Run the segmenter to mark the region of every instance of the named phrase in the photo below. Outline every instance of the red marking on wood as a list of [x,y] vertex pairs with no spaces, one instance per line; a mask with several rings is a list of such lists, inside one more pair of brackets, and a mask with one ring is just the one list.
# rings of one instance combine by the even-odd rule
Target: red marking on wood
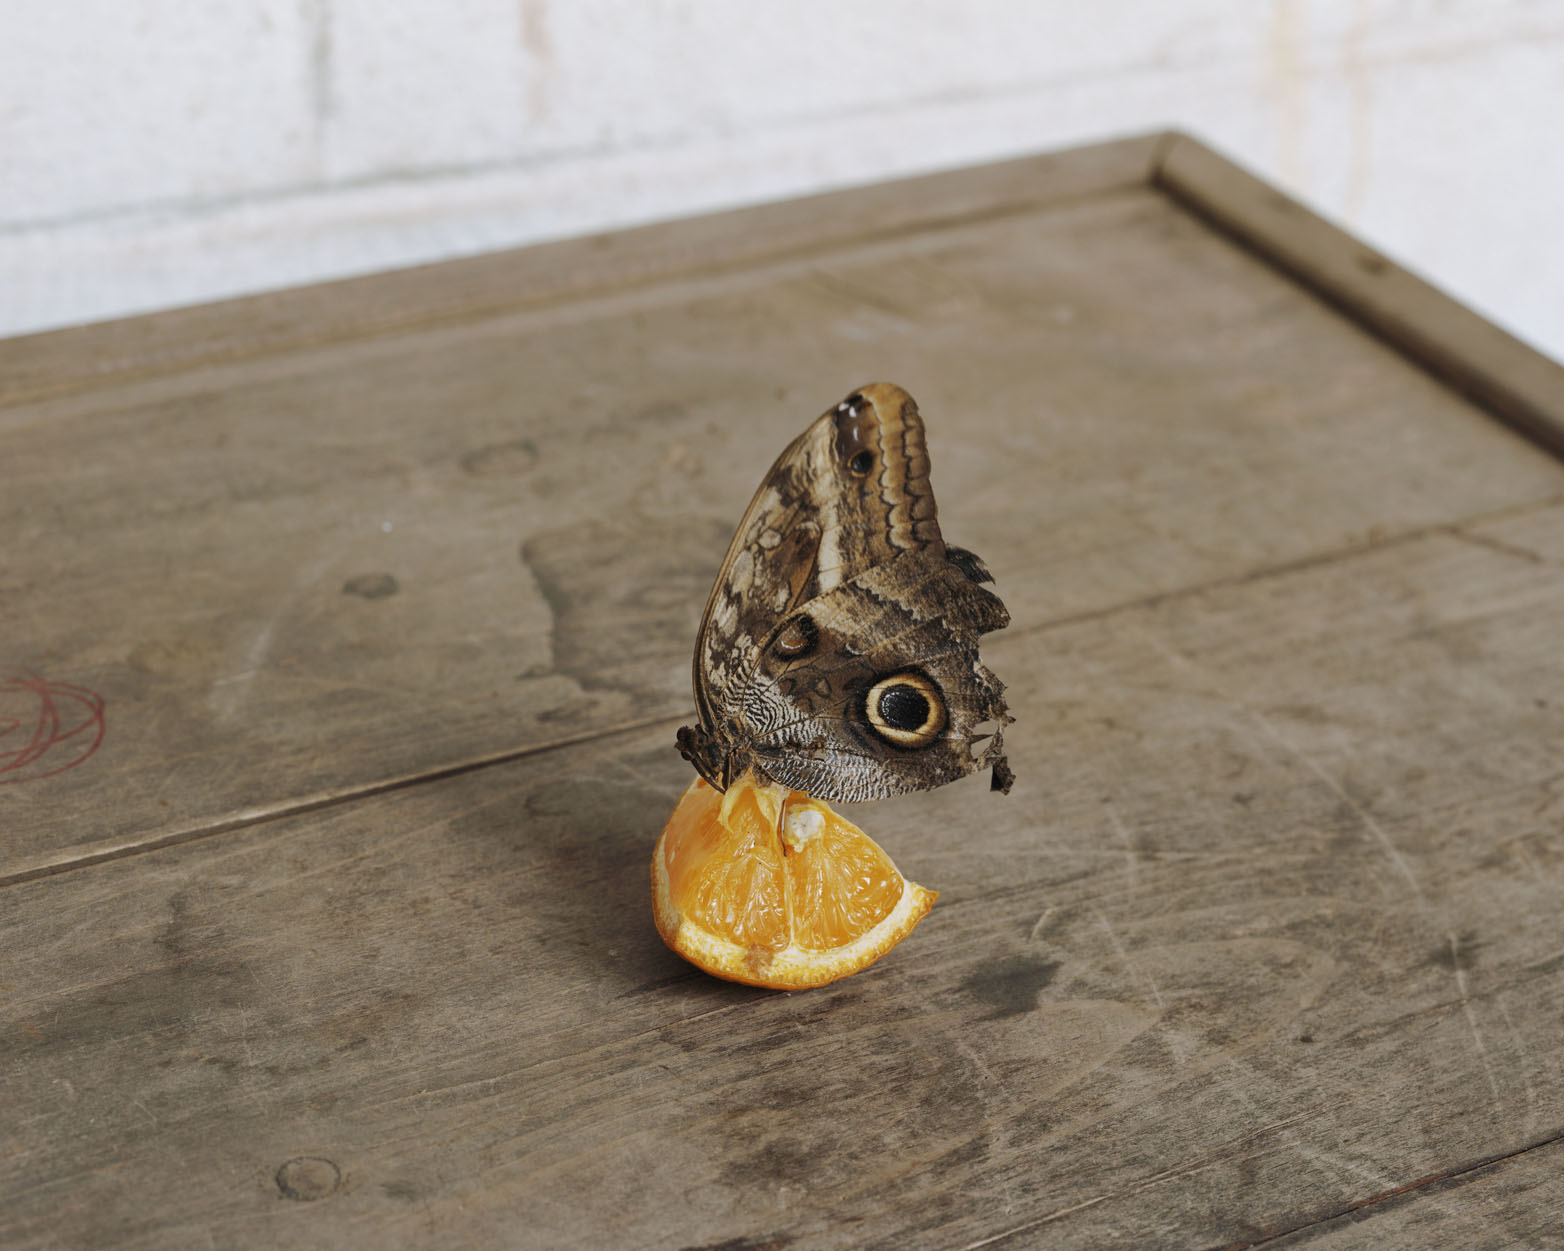
[[84,762],[100,747],[106,728],[103,697],[84,687],[55,682],[15,670],[0,672],[0,786],[54,776]]

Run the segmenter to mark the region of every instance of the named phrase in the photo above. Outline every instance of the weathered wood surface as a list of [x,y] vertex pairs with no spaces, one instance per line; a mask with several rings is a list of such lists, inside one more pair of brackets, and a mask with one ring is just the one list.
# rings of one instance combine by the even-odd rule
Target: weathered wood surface
[[61,333],[49,332],[0,341],[0,404],[63,394],[230,362],[439,325],[468,323],[519,310],[546,308],[572,298],[811,256],[822,249],[882,240],[901,234],[1026,212],[1036,206],[1144,186],[1169,137],[1148,134],[1100,145],[764,205],[749,209],[582,237],[518,250],[137,317]]
[[1564,456],[1564,418],[1557,399],[1564,387],[1564,365],[1533,350],[1470,309],[1446,297],[1424,281],[1195,140],[1173,135],[1156,159],[1154,177],[1158,186],[1345,310],[1361,324],[1384,336],[1496,415],[1556,453]]
[[1275,1249],[1307,1246],[1317,1251],[1340,1251],[1369,1245],[1380,1251],[1422,1251],[1434,1247],[1509,1247],[1544,1248],[1557,1245],[1564,1226],[1564,1143],[1556,1142],[1520,1155],[1508,1157],[1448,1179],[1440,1179],[1266,1244]]
[[622,726],[686,715],[690,642],[719,555],[756,482],[788,438],[849,388],[877,376],[906,384],[927,412],[947,533],[989,560],[1018,622],[1058,620],[1549,497],[1564,483],[1558,464],[1479,417],[1457,396],[1151,190],[1105,193],[814,252],[791,261],[449,326],[290,352],[0,410],[0,528],[11,540],[0,576],[0,664],[99,693],[109,728],[91,765],[34,785],[1,787],[0,881],[15,880]]
[[[11,402],[0,406],[0,666],[50,679],[66,719],[103,695],[107,734],[80,766],[0,789],[0,1246],[969,1246],[1495,1244],[1547,1241],[1564,1199],[1556,1161],[1564,1125],[1564,467],[1136,177],[1153,148],[1143,141],[931,181],[923,209],[904,185],[478,262],[0,345]],[[992,798],[978,781],[862,810],[862,821],[942,902],[912,938],[873,970],[822,992],[774,996],[707,980],[663,950],[650,923],[646,869],[654,836],[689,773],[668,744],[686,707],[691,635],[722,544],[781,443],[843,390],[873,376],[902,381],[925,406],[946,533],[989,559],[1017,623],[984,647],[1013,690],[1016,793]],[[1434,342],[1456,314],[1427,290],[1401,311]],[[1541,364],[1517,363],[1535,411],[1564,414]]]
[[[1405,1186],[1434,1190],[1441,1221],[1475,1222],[1443,1179],[1517,1152],[1555,1150],[1564,1129],[1564,937],[1559,920],[1564,884],[1564,581],[1555,562],[1564,506],[1527,509],[1472,536],[1456,530],[1062,625],[998,635],[990,652],[1025,711],[1012,750],[1020,782],[1007,800],[973,782],[864,810],[907,871],[945,893],[924,927],[873,970],[819,993],[776,995],[723,985],[690,970],[658,944],[646,909],[648,848],[688,772],[655,732],[619,736],[8,889],[0,934],[10,1150],[0,1165],[0,1245],[609,1246],[1228,1245],[1329,1225],[1342,1212],[1402,1224],[1425,1213]],[[1531,1211],[1557,1210],[1557,1172],[1532,1177]],[[1512,1212],[1479,1227],[1519,1233],[1528,1217]]]

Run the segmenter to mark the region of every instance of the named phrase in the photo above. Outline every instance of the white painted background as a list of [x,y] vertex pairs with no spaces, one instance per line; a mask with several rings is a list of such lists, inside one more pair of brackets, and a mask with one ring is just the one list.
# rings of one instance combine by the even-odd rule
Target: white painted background
[[1018,154],[1174,124],[1197,133],[1560,358],[1564,351],[1564,0],[605,0],[2,0],[0,46],[0,335],[58,326]]

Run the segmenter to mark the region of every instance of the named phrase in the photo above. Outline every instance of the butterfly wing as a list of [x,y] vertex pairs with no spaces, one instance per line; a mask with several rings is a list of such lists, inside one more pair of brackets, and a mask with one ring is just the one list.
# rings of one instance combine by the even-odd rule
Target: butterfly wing
[[923,553],[905,553],[816,598],[802,609],[816,625],[818,647],[808,656],[789,658],[768,647],[743,697],[744,722],[754,728],[757,766],[778,782],[831,801],[859,801],[939,786],[984,767],[994,768],[995,786],[1008,791],[1010,776],[1003,754],[1002,727],[1009,721],[1000,680],[978,659],[979,636],[1009,622],[1002,602],[949,561]]
[[1002,685],[977,657],[978,637],[1009,622],[1001,600],[978,583],[989,576],[975,555],[945,545],[939,529],[921,417],[909,394],[887,383],[861,388],[816,421],[780,455],[740,523],[707,605],[696,647],[694,680],[705,751],[686,751],[710,779],[725,784],[716,760],[737,758],[784,784],[831,801],[866,799],[936,786],[983,767],[993,767],[996,788],[1008,789],[1010,775],[1001,752],[1000,728],[1007,722]]
[[730,544],[703,615],[694,662],[695,692],[703,717],[714,713],[760,639],[803,603],[904,550],[943,549],[928,477],[922,421],[910,396],[897,387],[878,383],[855,392],[821,417],[783,451],[762,482]]

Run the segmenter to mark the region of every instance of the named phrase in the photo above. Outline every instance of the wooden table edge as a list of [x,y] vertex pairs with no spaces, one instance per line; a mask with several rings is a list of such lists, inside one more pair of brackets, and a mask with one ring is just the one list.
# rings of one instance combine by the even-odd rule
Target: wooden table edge
[[1054,204],[1147,186],[1165,134],[1154,133],[1014,159],[528,246],[470,257],[0,340],[0,406],[11,406],[210,365],[541,308],[722,269],[757,265],[815,251],[1028,211]]
[[1371,249],[1341,229],[1192,136],[1169,131],[1155,155],[1151,183],[1182,206],[1299,283],[1502,422],[1564,459],[1564,366],[1489,322],[1448,294]]
[[1496,417],[1553,453],[1564,457],[1564,368],[1189,134],[1170,129],[987,165],[907,178],[450,261],[0,340],[0,405],[14,405],[208,365],[541,307],[725,267],[755,264],[895,233],[909,233],[1150,185],[1322,298]]

